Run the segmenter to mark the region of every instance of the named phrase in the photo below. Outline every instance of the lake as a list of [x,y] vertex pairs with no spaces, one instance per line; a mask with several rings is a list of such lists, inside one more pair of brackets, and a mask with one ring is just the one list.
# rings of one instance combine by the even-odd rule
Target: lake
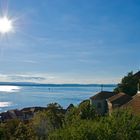
[[[40,106],[44,107],[48,105],[47,104],[56,102],[60,104],[60,105],[65,108],[71,103],[75,105],[79,104],[82,101],[94,95],[101,90],[101,87],[99,86],[13,86],[4,85],[0,86],[0,112],[3,112],[12,109],[20,109],[25,107]],[[115,88],[112,86],[104,87],[104,90],[109,91],[111,91]]]

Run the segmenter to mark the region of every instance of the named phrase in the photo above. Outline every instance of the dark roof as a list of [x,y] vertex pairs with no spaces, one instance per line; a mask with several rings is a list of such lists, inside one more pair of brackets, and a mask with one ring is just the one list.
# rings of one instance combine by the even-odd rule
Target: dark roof
[[115,95],[115,93],[113,92],[106,91],[102,91],[100,92],[95,95],[91,97],[90,98],[90,99],[97,100],[104,100],[109,98],[110,97]]
[[11,114],[15,114],[17,117],[22,116],[23,116],[23,115],[22,111],[16,109],[14,110],[10,110],[6,112],[9,112]]
[[124,93],[119,93],[107,99],[108,102],[109,100],[110,104],[111,102],[113,106],[114,105],[120,106],[128,102],[132,99],[132,97]]
[[140,71],[139,71],[132,76],[136,77],[140,78]]
[[29,112],[27,111],[35,112],[42,111],[46,109],[46,107],[26,107],[28,108],[24,108],[20,111],[25,112]]
[[8,113],[10,112],[2,112],[4,113],[0,113],[0,118],[3,120],[12,119],[12,116]]
[[140,93],[138,94],[136,94],[131,101],[130,101],[124,105],[122,106],[125,107],[131,108],[133,113],[136,114],[140,114]]

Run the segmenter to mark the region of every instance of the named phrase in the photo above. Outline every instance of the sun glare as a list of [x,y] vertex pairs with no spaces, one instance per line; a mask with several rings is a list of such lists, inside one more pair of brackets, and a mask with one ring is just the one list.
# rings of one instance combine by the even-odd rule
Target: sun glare
[[0,17],[0,33],[3,34],[7,33],[11,31],[12,31],[13,27],[12,22],[9,18],[8,20],[8,17],[4,16],[6,17]]

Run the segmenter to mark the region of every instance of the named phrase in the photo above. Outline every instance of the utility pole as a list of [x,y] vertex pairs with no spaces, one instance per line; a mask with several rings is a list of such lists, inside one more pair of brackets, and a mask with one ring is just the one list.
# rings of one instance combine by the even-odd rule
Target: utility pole
[[103,84],[101,84],[101,93],[103,90]]

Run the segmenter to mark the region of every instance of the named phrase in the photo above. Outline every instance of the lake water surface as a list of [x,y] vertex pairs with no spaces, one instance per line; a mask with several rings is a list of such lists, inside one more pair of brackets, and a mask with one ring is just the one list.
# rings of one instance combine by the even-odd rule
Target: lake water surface
[[[101,88],[97,86],[67,86],[69,87],[63,86],[0,86],[0,112],[6,111],[12,109],[20,109],[25,107],[38,106],[47,106],[47,104],[56,102],[58,103],[65,108],[70,104],[72,103],[76,105],[80,103],[82,101],[94,95],[101,90]],[[111,91],[112,91],[114,87],[104,87],[104,90]]]

